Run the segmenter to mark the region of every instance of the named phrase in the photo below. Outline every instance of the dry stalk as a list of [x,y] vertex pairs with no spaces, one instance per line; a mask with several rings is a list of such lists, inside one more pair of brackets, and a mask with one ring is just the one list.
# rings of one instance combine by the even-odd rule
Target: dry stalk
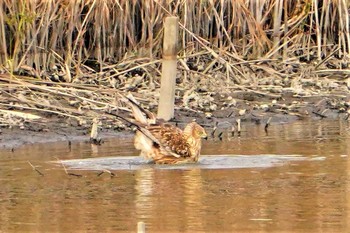
[[37,172],[40,176],[44,176],[44,174],[37,169],[30,161],[27,161],[30,166],[31,166],[33,170]]

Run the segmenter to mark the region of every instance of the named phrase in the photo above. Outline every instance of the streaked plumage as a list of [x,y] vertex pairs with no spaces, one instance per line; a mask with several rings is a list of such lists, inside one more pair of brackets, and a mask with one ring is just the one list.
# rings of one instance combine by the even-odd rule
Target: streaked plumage
[[141,108],[131,96],[125,99],[130,106],[132,110],[135,121],[127,120],[136,126],[137,126],[137,130],[134,143],[135,144],[135,148],[141,151],[141,155],[147,159],[150,159],[159,164],[173,164],[197,162],[200,154],[201,146],[201,139],[208,137],[205,131],[197,122],[192,122],[187,125],[184,130],[162,121],[156,118],[153,113]]

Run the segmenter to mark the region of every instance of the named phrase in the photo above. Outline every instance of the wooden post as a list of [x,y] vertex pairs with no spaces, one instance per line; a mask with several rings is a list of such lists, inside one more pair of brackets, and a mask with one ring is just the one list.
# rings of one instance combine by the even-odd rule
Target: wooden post
[[165,20],[164,30],[163,49],[163,53],[162,72],[160,93],[158,111],[158,118],[161,118],[167,121],[174,117],[175,86],[176,82],[177,64],[177,50],[178,28],[178,17],[167,17]]
[[278,1],[275,1],[273,21],[274,21],[273,30],[273,44],[275,51],[273,57],[276,58],[279,56],[278,51],[277,49],[280,43],[280,39],[281,33],[280,29],[281,23],[282,12],[283,8],[283,4],[281,0],[276,0]]
[[137,228],[137,233],[145,233],[146,231],[145,227],[145,223],[141,221],[139,223],[138,221]]

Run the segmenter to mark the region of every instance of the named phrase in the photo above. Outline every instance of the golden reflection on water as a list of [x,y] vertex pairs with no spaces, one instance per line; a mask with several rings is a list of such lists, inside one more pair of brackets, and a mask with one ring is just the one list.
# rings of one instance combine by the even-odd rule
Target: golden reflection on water
[[[28,232],[32,231],[47,232],[135,232],[138,220],[146,223],[146,232],[243,232],[346,232],[350,223],[349,212],[350,208],[349,195],[350,190],[349,127],[348,122],[335,121],[331,122],[298,122],[294,124],[271,126],[267,136],[262,126],[243,128],[242,136],[223,140],[212,140],[204,143],[203,154],[300,154],[314,160],[288,162],[284,165],[270,168],[220,169],[213,170],[196,168],[167,170],[150,168],[136,170],[114,171],[117,177],[111,178],[108,173],[98,176],[98,172],[90,171],[71,171],[83,177],[68,176],[60,165],[48,163],[56,157],[66,159],[135,154],[130,138],[126,140],[121,139],[110,141],[99,147],[92,147],[88,144],[79,142],[72,144],[71,150],[63,143],[30,146],[17,149],[14,153],[7,151],[0,151],[0,221],[0,232]],[[41,177],[27,164],[28,159],[45,175]]]
[[[186,226],[186,230],[204,231],[203,220],[205,217],[205,203],[203,199],[204,190],[202,184],[201,170],[197,169],[178,171],[180,170],[166,171],[156,171],[153,169],[143,169],[141,170],[137,170],[135,175],[136,183],[135,187],[136,191],[135,210],[136,208],[137,219],[147,222],[157,227],[167,229],[165,228],[169,227],[176,231],[177,226]],[[161,221],[157,221],[158,216]]]

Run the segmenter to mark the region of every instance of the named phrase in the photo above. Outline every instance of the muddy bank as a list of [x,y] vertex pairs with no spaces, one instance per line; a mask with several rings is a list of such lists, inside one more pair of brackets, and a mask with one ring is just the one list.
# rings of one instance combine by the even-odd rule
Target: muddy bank
[[[258,124],[264,127],[268,124],[278,124],[307,119],[317,120],[328,119],[338,119],[347,120],[350,112],[350,79],[348,67],[342,65],[345,59],[330,57],[316,65],[310,61],[306,62],[299,58],[286,61],[264,60],[260,61],[256,60],[241,62],[233,61],[231,56],[224,56],[228,62],[226,66],[206,53],[197,57],[179,62],[176,77],[175,104],[175,116],[172,122],[181,126],[195,119],[206,128],[209,133],[215,129],[214,137],[219,137],[222,132],[233,132],[238,136],[239,126],[250,124]],[[142,107],[156,113],[160,96],[161,70],[161,60],[151,62],[131,59],[121,65],[107,66],[102,73],[92,69],[82,68],[80,73],[70,70],[72,79],[68,81],[50,79],[51,75],[35,78],[25,71],[20,75],[0,74],[0,83],[3,87],[0,91],[0,147],[12,148],[29,143],[42,143],[63,140],[88,140],[93,121],[98,121],[100,138],[132,135],[132,127],[127,123],[107,114],[111,112],[130,118],[130,110],[121,97],[131,93]],[[227,71],[227,65],[233,65],[237,73]],[[328,66],[329,62],[336,64],[331,70]]]
[[[272,124],[280,124],[293,122],[298,120],[313,119],[311,120],[334,119],[347,120],[349,115],[349,110],[350,98],[348,93],[341,93],[330,95],[322,95],[309,97],[293,95],[286,93],[277,98],[273,95],[253,92],[247,92],[236,92],[232,95],[213,94],[211,97],[219,110],[205,112],[188,108],[177,108],[175,112],[175,117],[171,122],[181,127],[194,119],[206,128],[210,134],[215,127],[216,132],[210,135],[213,137],[220,137],[220,133],[225,132],[231,132],[234,134],[238,129],[238,118],[242,127],[251,124],[258,124],[265,128],[267,123]],[[18,116],[12,116],[13,121],[17,121],[18,125],[4,126],[0,129],[0,149],[12,149],[26,144],[56,142],[59,141],[84,141],[89,142],[91,127],[91,122],[81,122],[75,119],[46,114],[41,114],[40,118],[35,120],[22,118]],[[100,114],[99,136],[102,140],[114,137],[132,137],[133,131],[131,126],[116,119],[112,119]],[[156,113],[156,108],[150,109]],[[130,113],[125,112],[125,117]]]
[[[44,127],[36,122],[35,123],[31,122],[26,124],[22,127],[1,128],[0,133],[0,149],[14,149],[20,146],[28,144],[43,143],[57,142],[61,141],[65,141],[69,143],[73,141],[85,141],[89,144],[90,132],[90,128],[81,126],[74,126],[64,123],[58,122],[56,118],[48,119]],[[113,137],[132,137],[132,132],[127,130],[120,132],[102,128],[100,131],[100,135],[101,139],[105,139]]]

